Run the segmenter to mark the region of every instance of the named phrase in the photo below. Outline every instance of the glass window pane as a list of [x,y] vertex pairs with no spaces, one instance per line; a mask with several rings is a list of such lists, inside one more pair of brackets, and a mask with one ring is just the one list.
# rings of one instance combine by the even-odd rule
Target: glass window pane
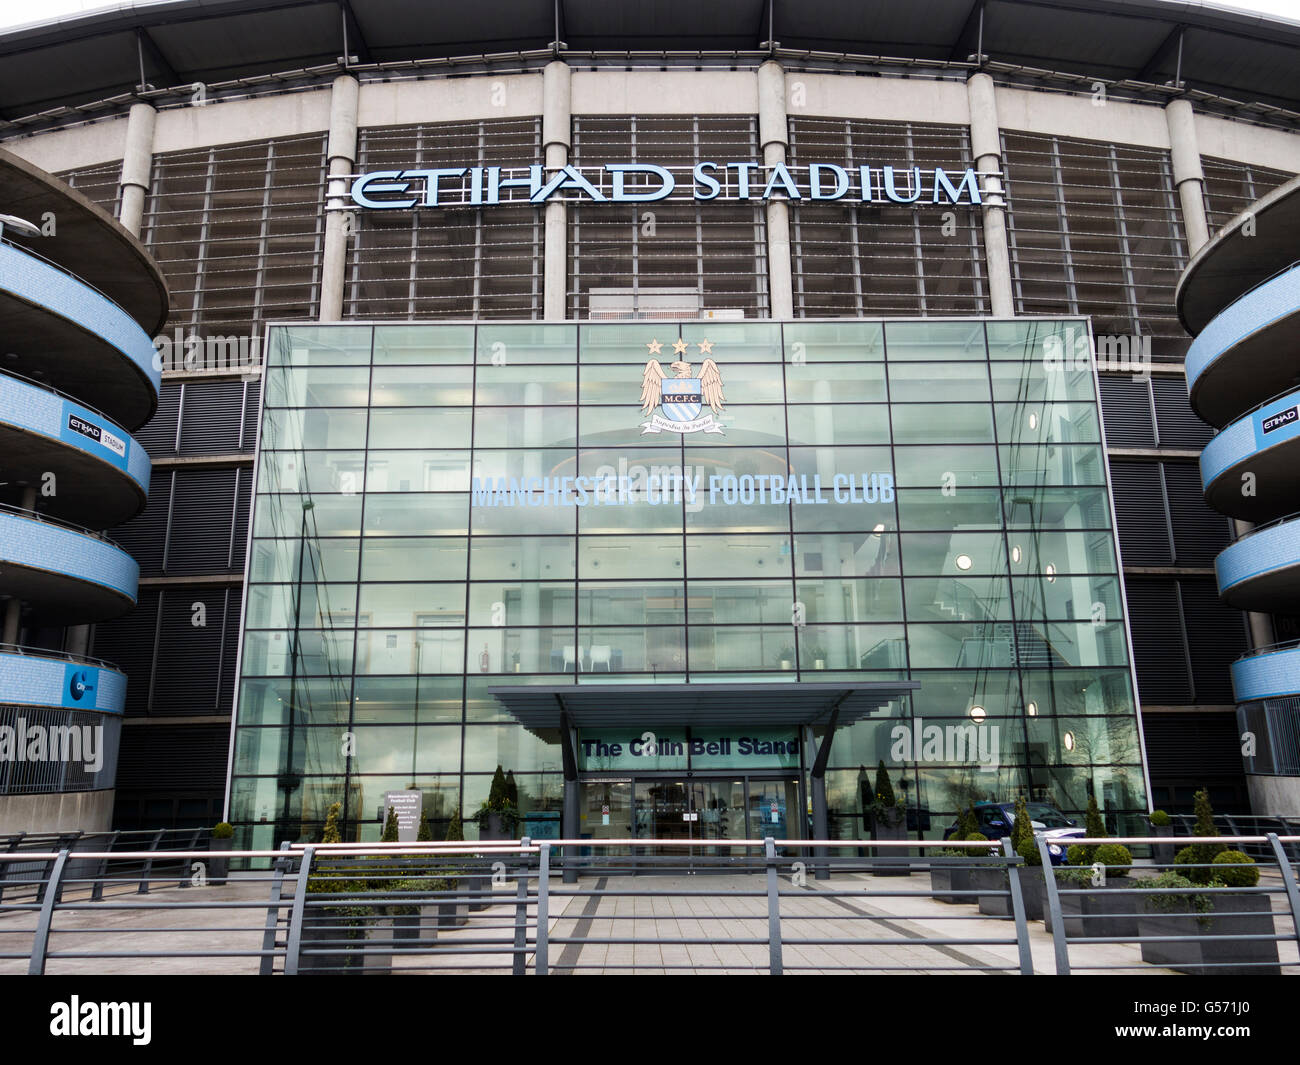
[[470,487],[470,451],[386,451],[370,453],[367,463],[366,480],[366,492],[467,492]]
[[785,356],[787,367],[813,363],[880,361],[884,358],[883,325],[875,322],[796,322],[783,325]]
[[271,331],[268,362],[270,366],[364,365],[370,362],[371,328],[366,326],[342,327],[332,326],[293,325]]
[[474,327],[467,325],[440,326],[436,330],[414,324],[375,327],[374,361],[376,365],[395,364],[462,364],[472,362],[474,346]]
[[268,409],[265,414],[260,445],[263,451],[315,449],[319,450],[360,449],[366,446],[366,411],[343,409]]
[[371,450],[421,448],[438,448],[452,442],[468,441],[470,432],[471,412],[469,408],[378,408],[372,411],[370,417],[369,446]]
[[364,536],[453,535],[465,533],[469,508],[469,495],[461,493],[368,493],[365,498]]
[[789,577],[791,570],[790,537],[737,534],[725,534],[713,536],[687,535],[687,558],[688,572],[691,578],[736,577],[753,577],[756,573],[768,577]]
[[811,406],[791,404],[787,409],[789,439],[791,444],[850,445],[873,444],[888,444],[890,439],[889,408],[884,405],[815,405]]
[[[478,366],[475,388],[476,402],[481,406],[504,404],[522,405],[573,404],[576,399],[576,367],[572,365],[556,366],[501,365],[487,364]],[[636,381],[636,395],[631,398],[634,403],[639,396],[641,384]]]
[[428,407],[439,406],[466,407],[472,404],[473,379],[474,371],[473,366],[378,366],[374,368],[371,389],[371,404],[376,407]]
[[651,583],[583,581],[578,585],[578,622],[585,625],[681,624],[685,619],[686,599],[682,583],[656,582]]
[[475,537],[472,544],[470,576],[472,580],[501,579],[505,578],[530,580],[547,579],[571,579],[574,575],[575,544],[572,537],[549,537],[541,538],[517,537]]
[[375,538],[365,539],[362,555],[361,576],[362,581],[443,580],[463,580],[466,570],[466,541],[461,538],[406,537],[388,538]]
[[682,575],[682,540],[680,536],[663,535],[659,536],[590,536],[580,538],[578,548],[578,573],[584,579],[646,578],[655,579],[671,579]]
[[[891,360],[888,367],[889,397],[893,403],[906,402],[932,403],[943,402],[985,402],[989,397],[989,367],[983,363],[896,363]],[[1005,398],[1016,399],[1015,394]]]
[[573,625],[575,621],[575,592],[572,582],[537,582],[513,580],[475,583],[470,586],[470,624],[477,626],[550,626]]
[[370,372],[367,368],[302,367],[293,370],[270,368],[266,371],[266,407],[344,407],[365,408]]
[[987,355],[982,321],[948,321],[892,321],[885,324],[885,335],[889,361],[957,360],[961,359],[984,360]]
[[265,583],[284,583],[297,582],[300,578],[317,582],[355,581],[357,572],[358,540],[345,538],[333,539],[296,538],[273,540],[253,540],[250,567],[250,581]]
[[803,605],[807,622],[811,624],[903,620],[901,586],[897,579],[877,578],[822,579],[799,579],[797,587],[798,601]]
[[363,494],[358,493],[351,495],[316,495],[309,498],[301,495],[262,495],[256,500],[254,530],[254,536],[301,535],[304,531],[304,502],[313,504],[308,508],[306,529],[311,538],[322,537],[356,535],[360,532]]
[[491,364],[504,362],[516,365],[551,363],[572,365],[576,361],[577,341],[577,326],[553,324],[506,324],[482,321],[478,326],[478,362]]
[[983,404],[934,403],[930,404],[894,404],[890,411],[894,442],[898,444],[927,444],[940,442],[983,443],[994,443],[993,426],[989,407]]
[[[474,413],[474,442],[476,447],[532,448],[559,445],[573,446],[576,436],[577,412],[573,407],[479,407]],[[464,435],[443,439],[465,439]]]
[[366,628],[437,626],[460,626],[465,624],[465,592],[463,583],[412,583],[367,583],[360,586],[360,618],[357,625]]

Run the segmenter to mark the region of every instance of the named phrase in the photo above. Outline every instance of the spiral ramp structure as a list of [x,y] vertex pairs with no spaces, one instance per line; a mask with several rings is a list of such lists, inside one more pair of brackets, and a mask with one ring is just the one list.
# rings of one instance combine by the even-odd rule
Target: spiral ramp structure
[[132,609],[137,597],[138,565],[101,531],[135,517],[146,504],[151,468],[149,456],[132,434],[157,408],[160,372],[155,368],[153,341],[167,317],[168,293],[161,271],[136,238],[86,198],[24,160],[0,150],[0,613],[0,832],[106,829],[110,822],[126,682],[120,669],[86,655],[89,624],[114,618]]
[[1176,296],[1179,315],[1194,339],[1184,362],[1191,403],[1198,415],[1218,430],[1199,458],[1206,503],[1236,520],[1237,537],[1215,560],[1220,597],[1231,606],[1273,618],[1252,618],[1255,646],[1233,665],[1232,677],[1252,802],[1256,813],[1290,813],[1300,809],[1300,640],[1282,638],[1300,635],[1300,181],[1299,177],[1273,191],[1236,217],[1199,251],[1181,277]]

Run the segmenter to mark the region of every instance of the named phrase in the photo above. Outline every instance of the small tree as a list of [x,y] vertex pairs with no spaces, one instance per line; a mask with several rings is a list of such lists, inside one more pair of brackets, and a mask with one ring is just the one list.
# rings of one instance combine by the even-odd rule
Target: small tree
[[394,807],[390,805],[387,810],[387,814],[381,838],[381,842],[387,843],[399,841],[397,818]]
[[[1085,816],[1085,837],[1090,838],[1105,838],[1108,834],[1094,794],[1089,796]],[[1092,865],[1099,845],[1074,844],[1067,848],[1067,861],[1072,865]]]
[[487,801],[489,810],[498,811],[504,808],[504,804],[508,799],[505,776],[501,765],[499,763],[494,773],[490,787],[489,796]]
[[341,843],[342,839],[339,827],[339,819],[341,811],[341,803],[335,802],[328,808],[327,817],[323,830],[321,839],[321,843]]
[[518,808],[518,789],[512,770],[506,773],[505,784],[505,795],[507,800],[514,807]]
[[452,842],[463,842],[464,840],[462,820],[459,805],[453,810],[453,814],[445,836],[445,841]]
[[427,816],[422,808],[417,833],[417,842],[432,842],[433,838],[431,828],[429,824]]
[[1027,839],[1033,842],[1034,836],[1032,823],[1027,811],[1026,801],[1023,795],[1017,798],[1014,808],[1014,817],[1011,835],[1012,848],[1019,854],[1022,843]]
[[[1192,868],[1187,871],[1187,876],[1193,883],[1208,885],[1215,877],[1215,870],[1207,867],[1214,863],[1215,858],[1227,848],[1221,844],[1193,844],[1179,850],[1175,856],[1175,865],[1203,866],[1208,868]],[[1218,831],[1214,824],[1212,807],[1207,789],[1203,788],[1194,793],[1194,806],[1196,820],[1193,832],[1194,837],[1207,837],[1217,835]]]
[[887,769],[882,759],[879,763],[874,789],[876,802],[882,807],[889,808],[897,805],[897,801]]
[[967,839],[971,835],[979,831],[979,823],[972,805],[968,805],[965,810],[959,813],[959,817],[957,833],[958,838]]

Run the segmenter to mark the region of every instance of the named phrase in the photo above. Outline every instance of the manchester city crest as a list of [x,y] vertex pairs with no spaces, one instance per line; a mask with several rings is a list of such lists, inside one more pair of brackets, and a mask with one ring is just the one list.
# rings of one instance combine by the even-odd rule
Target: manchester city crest
[[[661,432],[666,430],[683,434],[696,432],[721,433],[724,427],[713,418],[724,409],[722,378],[717,363],[710,357],[704,358],[697,375],[690,361],[686,361],[689,345],[679,338],[671,346],[677,359],[669,365],[675,376],[668,376],[659,360],[652,356],[661,353],[663,345],[656,339],[647,345],[651,356],[644,368],[641,404],[643,414],[654,412],[648,421],[642,423],[642,435]],[[711,356],[712,344],[706,339],[696,345],[702,355]]]

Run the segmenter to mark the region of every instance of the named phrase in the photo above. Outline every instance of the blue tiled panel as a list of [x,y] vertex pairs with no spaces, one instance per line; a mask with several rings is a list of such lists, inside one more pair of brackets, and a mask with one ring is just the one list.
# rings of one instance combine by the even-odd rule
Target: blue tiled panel
[[36,306],[45,308],[109,342],[140,369],[157,394],[161,375],[155,364],[155,349],[151,338],[126,312],[98,292],[64,272],[7,244],[0,244],[0,288]]
[[1250,416],[1231,424],[1215,436],[1206,446],[1200,458],[1201,475],[1203,487],[1208,489],[1209,485],[1228,468],[1255,453],[1255,440]]
[[115,590],[136,600],[139,566],[129,555],[110,543],[58,526],[7,513],[0,513],[0,560],[7,562],[67,575]]
[[[11,378],[0,376],[0,421],[62,442],[125,472],[147,493],[150,479],[151,463],[143,447],[122,428],[106,418],[80,405],[35,386]],[[101,440],[68,428],[70,418],[76,418],[101,430]],[[121,455],[102,436],[103,429],[122,443],[125,454]]]
[[1300,564],[1300,520],[1292,520],[1251,534],[1229,546],[1216,557],[1215,568],[1221,593],[1242,581],[1261,574]]
[[1287,650],[1243,658],[1232,664],[1232,675],[1235,699],[1239,703],[1276,696],[1300,694],[1300,647]]
[[1300,267],[1296,267],[1260,286],[1227,307],[1214,318],[1191,344],[1185,360],[1186,379],[1190,390],[1196,380],[1214,360],[1267,325],[1297,312],[1300,307]]
[[63,659],[0,653],[0,703],[20,705],[64,707],[118,714],[123,712],[126,687],[126,677],[116,670],[69,662]]

